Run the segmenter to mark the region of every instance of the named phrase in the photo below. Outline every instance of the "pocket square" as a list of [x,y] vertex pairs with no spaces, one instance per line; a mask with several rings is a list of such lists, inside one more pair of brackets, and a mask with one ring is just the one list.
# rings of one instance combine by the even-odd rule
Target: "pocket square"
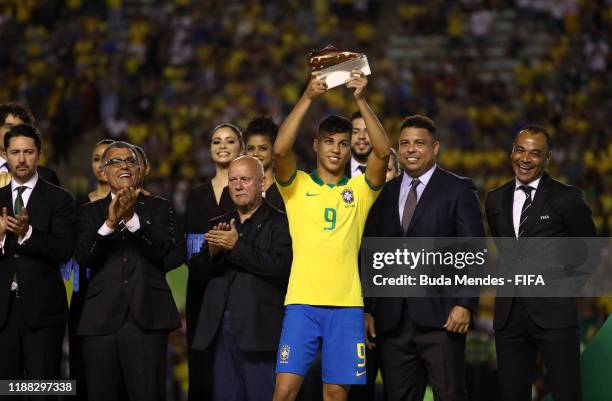
[[546,220],[550,219],[549,215],[541,215],[540,218],[540,220]]

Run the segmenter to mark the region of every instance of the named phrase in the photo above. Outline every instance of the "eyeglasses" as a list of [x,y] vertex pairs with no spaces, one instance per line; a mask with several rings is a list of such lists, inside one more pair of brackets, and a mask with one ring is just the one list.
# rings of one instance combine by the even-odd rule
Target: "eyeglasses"
[[103,167],[106,167],[111,166],[115,168],[119,168],[123,166],[124,165],[129,168],[132,168],[138,166],[138,164],[137,160],[131,157],[124,159],[118,158],[114,158],[110,159],[103,164]]

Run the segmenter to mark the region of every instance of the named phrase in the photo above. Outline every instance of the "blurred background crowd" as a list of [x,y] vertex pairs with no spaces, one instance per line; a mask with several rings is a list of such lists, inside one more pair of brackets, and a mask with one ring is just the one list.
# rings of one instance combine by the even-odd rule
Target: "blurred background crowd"
[[[77,196],[94,186],[88,162],[94,143],[105,137],[127,140],[146,149],[152,169],[147,188],[172,200],[179,216],[183,213],[188,189],[214,174],[207,135],[218,123],[231,122],[243,128],[253,116],[268,115],[280,124],[301,94],[309,78],[308,52],[329,45],[366,53],[373,72],[367,97],[395,144],[402,118],[418,112],[430,116],[438,124],[442,146],[440,165],[475,180],[482,195],[512,176],[508,159],[514,133],[527,122],[545,126],[553,135],[552,175],[583,188],[600,236],[609,236],[612,223],[612,63],[609,40],[612,35],[612,0],[418,0],[407,2],[355,0],[268,1],[122,0],[0,0],[0,100],[24,102],[31,107],[44,137],[45,163],[57,169],[63,183]],[[473,368],[468,376],[473,387],[486,386],[495,369],[491,318],[492,302],[484,298],[477,328],[469,337],[468,358]],[[299,142],[300,167],[313,168],[312,135],[321,115],[335,113],[348,116],[356,109],[345,87],[331,90],[317,104]],[[169,371],[173,399],[182,399],[187,383],[183,334],[177,332],[171,340],[174,364]],[[609,299],[595,299],[582,302],[583,336],[586,345],[612,308]],[[545,391],[544,384],[533,393],[536,400]]]

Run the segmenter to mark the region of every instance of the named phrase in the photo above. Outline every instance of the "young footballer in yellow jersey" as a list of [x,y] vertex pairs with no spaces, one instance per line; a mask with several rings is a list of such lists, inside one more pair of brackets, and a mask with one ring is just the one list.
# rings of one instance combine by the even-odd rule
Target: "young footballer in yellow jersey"
[[317,167],[311,174],[297,170],[292,148],[296,140],[300,125],[313,100],[327,91],[326,82],[312,77],[306,90],[280,128],[274,145],[276,182],[285,203],[293,245],[293,263],[285,302],[286,308],[277,360],[274,401],[293,401],[297,395],[305,374],[318,353],[321,352],[324,396],[325,401],[346,400],[351,384],[365,384],[365,334],[362,295],[357,264],[359,247],[368,213],[385,181],[390,145],[386,133],[364,98],[367,79],[361,71],[353,71],[351,79],[345,85],[351,90],[368,130],[373,150],[369,157],[365,174],[348,180],[344,175],[345,165],[350,158],[351,121],[343,117],[329,116],[321,121],[313,146],[317,156]]

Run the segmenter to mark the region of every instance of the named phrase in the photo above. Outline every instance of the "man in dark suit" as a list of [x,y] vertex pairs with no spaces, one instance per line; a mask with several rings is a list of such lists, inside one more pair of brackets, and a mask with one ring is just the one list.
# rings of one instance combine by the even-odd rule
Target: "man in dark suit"
[[[556,401],[577,401],[581,400],[578,313],[575,298],[538,298],[498,297],[495,304],[494,324],[500,383],[500,393],[504,401],[521,401],[530,399],[537,349],[541,351],[549,377],[551,391]],[[494,237],[596,237],[596,232],[591,213],[578,188],[563,184],[551,178],[545,171],[551,155],[549,135],[544,128],[532,125],[524,128],[516,135],[511,154],[511,160],[515,178],[502,186],[489,192],[486,201],[485,209],[491,233]],[[545,220],[539,216],[549,216]]]
[[213,356],[213,400],[271,400],[274,388],[274,369],[284,312],[283,306],[292,260],[291,240],[286,215],[269,204],[262,197],[264,178],[263,164],[253,157],[244,155],[231,162],[228,174],[230,195],[236,207],[234,211],[214,220],[205,236],[206,242],[190,264],[190,269],[197,269],[209,277],[192,347],[200,350],[211,349]]
[[[6,161],[6,151],[3,144],[3,138],[5,134],[12,125],[20,124],[24,123],[34,125],[35,119],[31,111],[25,105],[17,103],[4,103],[0,105],[0,174],[7,172]],[[55,171],[44,166],[38,166],[38,174],[45,180],[55,185],[60,186],[60,183]],[[0,187],[4,186],[9,181],[0,179]]]
[[170,202],[159,197],[145,195],[135,188],[139,175],[138,160],[133,146],[124,142],[115,142],[107,147],[102,156],[102,170],[108,181],[111,192],[106,198],[85,205],[80,209],[77,224],[78,241],[76,251],[76,258],[79,264],[90,268],[92,273],[87,290],[77,334],[82,337],[82,346],[89,400],[111,400],[127,398],[131,400],[165,400],[167,336],[169,331],[180,327],[179,316],[165,277],[164,259],[174,245],[173,228],[173,212]]
[[29,124],[18,124],[10,127],[4,138],[4,145],[7,151],[7,161],[13,178],[10,184],[0,189],[0,287],[0,379],[22,379],[25,367],[28,379],[59,379],[62,342],[67,315],[67,297],[58,266],[71,258],[75,243],[74,226],[75,208],[73,199],[68,192],[41,179],[36,170],[41,148],[41,139],[37,129]]
[[[436,400],[447,401],[467,400],[465,390],[465,336],[478,301],[473,298],[379,298],[365,303],[372,315],[366,314],[366,326],[370,334],[368,342],[372,345],[372,335],[379,334],[376,338],[386,397],[389,401],[422,400],[427,383],[432,387]],[[369,236],[394,237],[483,237],[484,233],[477,192],[472,180],[453,174],[438,167],[434,161],[439,151],[435,124],[427,117],[417,115],[406,118],[402,123],[399,141],[399,155],[404,174],[388,182],[369,215],[366,232]]]

